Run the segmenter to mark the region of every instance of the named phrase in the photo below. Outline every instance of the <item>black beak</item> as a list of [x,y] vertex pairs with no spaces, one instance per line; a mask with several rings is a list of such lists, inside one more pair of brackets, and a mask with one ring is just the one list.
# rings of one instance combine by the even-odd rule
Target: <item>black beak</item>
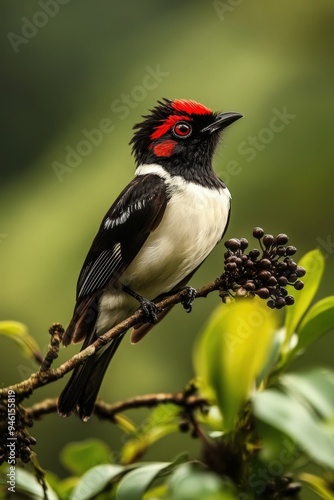
[[218,130],[222,130],[230,125],[239,119],[243,117],[243,115],[239,113],[233,112],[226,112],[228,113],[223,113],[217,114],[214,122],[208,126],[204,128],[201,132],[209,132],[210,134]]

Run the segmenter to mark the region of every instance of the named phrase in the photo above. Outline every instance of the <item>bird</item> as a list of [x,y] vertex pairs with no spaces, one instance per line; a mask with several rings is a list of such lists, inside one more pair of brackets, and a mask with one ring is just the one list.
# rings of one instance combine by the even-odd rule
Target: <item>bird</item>
[[[243,115],[236,112],[214,112],[206,106],[190,99],[171,99],[163,98],[144,116],[142,121],[134,126],[134,135],[130,142],[135,162],[135,176],[118,196],[104,217],[85,259],[77,282],[76,299],[73,316],[63,337],[63,344],[83,342],[82,351],[110,329],[128,317],[140,307],[144,310],[145,321],[134,328],[131,337],[132,343],[136,343],[168,312],[169,308],[158,314],[155,303],[159,298],[183,289],[223,236],[229,223],[231,207],[231,195],[226,185],[213,170],[213,156],[224,130]],[[113,339],[75,368],[58,400],[58,412],[60,416],[70,416],[75,410],[83,421],[87,421],[92,414],[102,381],[109,364],[124,337],[125,333]],[[189,300],[185,300],[184,307],[190,309],[195,294],[193,288],[189,287]]]

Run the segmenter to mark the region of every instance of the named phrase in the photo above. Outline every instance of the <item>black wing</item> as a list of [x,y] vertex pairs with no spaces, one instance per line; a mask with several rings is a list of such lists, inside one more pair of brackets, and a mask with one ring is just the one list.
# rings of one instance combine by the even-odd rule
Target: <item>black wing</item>
[[119,196],[106,214],[84,262],[77,284],[77,301],[91,295],[102,289],[109,283],[115,282],[127,268],[140,250],[150,233],[158,226],[164,214],[169,197],[166,191],[166,185],[163,179],[157,175],[149,174],[135,177]]

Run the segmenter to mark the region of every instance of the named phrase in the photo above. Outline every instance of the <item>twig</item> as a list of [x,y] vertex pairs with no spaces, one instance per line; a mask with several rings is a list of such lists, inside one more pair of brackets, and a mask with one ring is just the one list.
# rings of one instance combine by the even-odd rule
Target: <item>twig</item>
[[191,396],[187,397],[182,391],[177,393],[161,393],[138,396],[113,404],[108,404],[100,400],[95,404],[95,414],[99,417],[105,419],[112,419],[117,414],[130,409],[143,408],[141,407],[151,408],[163,404],[171,403],[177,406],[184,407],[190,410],[196,408],[205,406],[209,404],[207,400],[200,396]]
[[[101,400],[97,400],[95,407],[95,415],[100,418],[113,421],[115,415],[130,409],[143,408],[143,407],[150,408],[163,404],[171,403],[178,406],[191,410],[197,408],[201,408],[209,404],[207,400],[200,396],[192,395],[188,396],[181,392],[176,393],[159,393],[133,397],[126,400],[111,404],[106,403]],[[37,419],[44,415],[56,412],[57,410],[57,399],[47,399],[26,409],[26,413],[29,418]]]

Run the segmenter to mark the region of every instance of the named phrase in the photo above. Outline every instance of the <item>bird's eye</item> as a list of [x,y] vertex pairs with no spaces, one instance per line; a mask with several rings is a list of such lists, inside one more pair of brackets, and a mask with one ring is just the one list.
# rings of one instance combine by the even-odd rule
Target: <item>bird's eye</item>
[[182,138],[186,138],[190,135],[192,131],[192,127],[186,122],[179,122],[175,124],[172,130],[173,134],[178,137]]

